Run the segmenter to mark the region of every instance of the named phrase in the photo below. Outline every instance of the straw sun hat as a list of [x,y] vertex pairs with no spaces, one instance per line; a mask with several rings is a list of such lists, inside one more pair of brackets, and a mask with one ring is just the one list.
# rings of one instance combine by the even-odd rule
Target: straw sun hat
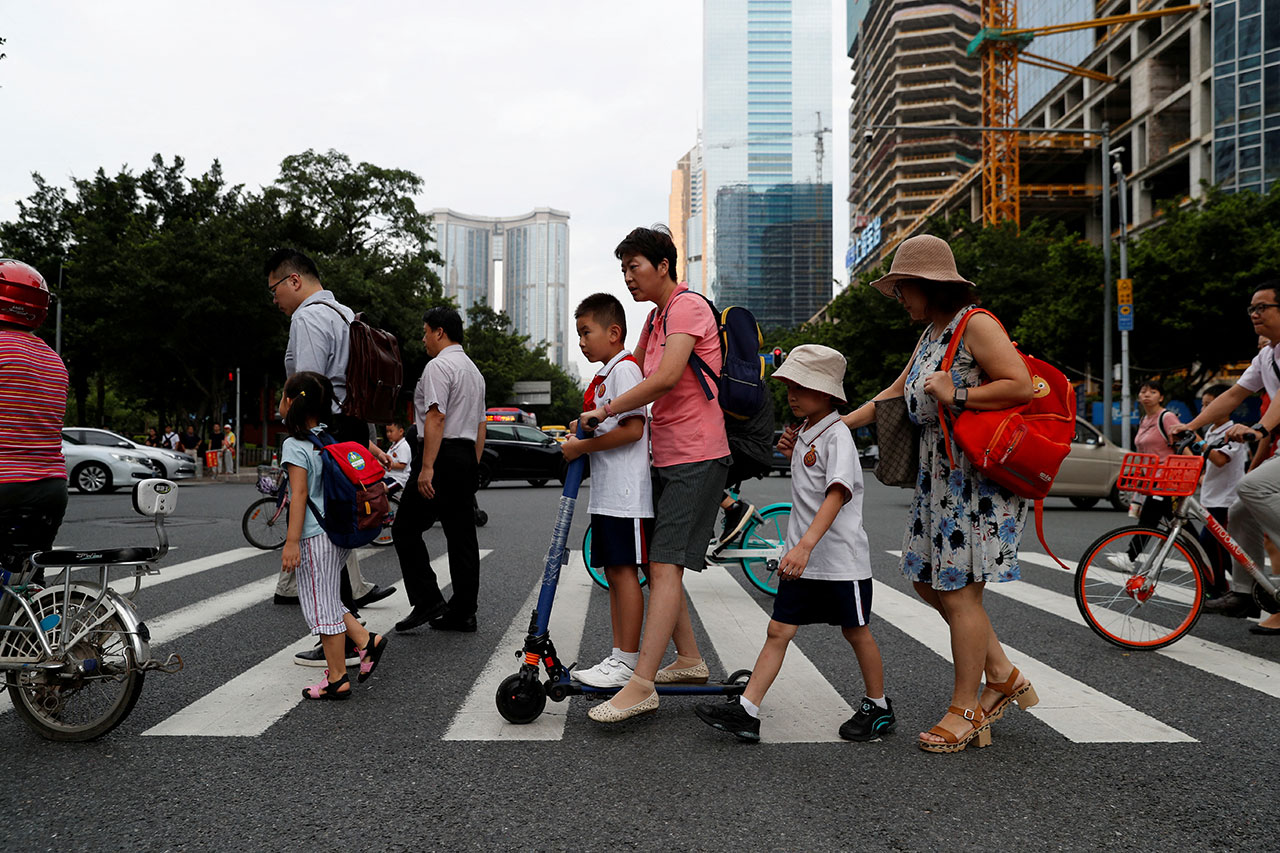
[[773,373],[773,379],[789,380],[802,387],[831,395],[841,403],[847,402],[843,387],[843,380],[846,369],[846,359],[839,351],[823,345],[803,344],[791,350],[782,366]]
[[903,241],[897,250],[888,274],[870,283],[885,296],[893,296],[893,286],[903,280],[924,279],[942,283],[951,283],[972,286],[976,286],[958,273],[952,251],[946,241],[931,235],[919,235]]

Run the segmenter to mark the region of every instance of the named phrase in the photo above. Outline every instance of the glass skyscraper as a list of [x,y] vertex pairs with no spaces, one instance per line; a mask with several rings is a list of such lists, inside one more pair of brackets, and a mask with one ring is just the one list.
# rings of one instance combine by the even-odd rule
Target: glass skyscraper
[[[807,193],[808,198],[822,195],[823,171],[843,167],[843,145],[838,157],[825,157],[831,148],[830,0],[704,0],[704,28],[702,163],[700,199],[707,232],[702,261],[705,276],[717,301],[748,306],[764,326],[793,325],[808,319],[797,307],[781,313],[773,306],[824,304],[830,296],[830,206],[786,205],[777,199]],[[770,251],[785,251],[787,258],[813,251],[813,235],[825,229],[828,260],[822,274],[803,281],[762,275],[764,269],[792,268],[764,252],[762,227],[750,224],[760,218],[770,219],[789,206],[806,226],[789,229],[790,239],[804,241],[804,246],[785,246],[777,239],[770,240]],[[731,271],[722,282],[717,269],[722,245],[732,253]],[[801,299],[775,298],[769,294],[776,287],[802,291]],[[775,187],[810,185],[808,189],[769,194]],[[722,199],[734,208],[722,217],[716,208]],[[686,228],[686,236],[698,232],[699,228]]]
[[1216,0],[1212,7],[1213,37],[1213,169],[1214,181],[1228,189],[1264,191],[1280,178],[1280,0]]
[[548,343],[547,360],[569,370],[569,346],[576,336],[570,323],[568,292],[569,266],[568,212],[539,207],[527,215],[510,217],[476,217],[445,209],[432,210],[437,246],[445,264],[437,270],[443,283],[445,295],[456,299],[465,321],[467,309],[476,304],[494,305],[494,262],[502,262],[503,305],[516,333],[528,336],[531,344]]

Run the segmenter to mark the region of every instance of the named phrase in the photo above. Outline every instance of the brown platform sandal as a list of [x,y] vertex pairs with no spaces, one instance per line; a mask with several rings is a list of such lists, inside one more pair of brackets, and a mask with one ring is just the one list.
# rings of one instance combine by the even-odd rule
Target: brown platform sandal
[[953,753],[963,751],[976,737],[978,748],[991,745],[990,719],[983,712],[980,706],[974,709],[965,709],[951,704],[947,709],[949,713],[962,717],[971,725],[972,729],[968,734],[961,737],[944,728],[939,724],[930,729],[928,733],[944,738],[943,744],[918,739],[918,747],[926,752],[941,753]]
[[1029,680],[1024,683],[1021,688],[1014,689],[1021,674],[1015,666],[1005,682],[994,683],[989,680],[985,683],[984,688],[989,688],[1001,694],[1001,698],[990,710],[986,711],[986,718],[990,723],[1001,719],[1010,703],[1016,702],[1021,709],[1026,710],[1039,703],[1038,694]]

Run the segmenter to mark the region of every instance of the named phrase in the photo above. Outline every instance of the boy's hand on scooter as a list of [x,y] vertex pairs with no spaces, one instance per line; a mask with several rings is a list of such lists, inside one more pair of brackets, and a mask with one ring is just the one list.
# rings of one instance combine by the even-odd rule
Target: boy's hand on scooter
[[579,419],[584,432],[592,432],[598,424],[602,422],[606,419],[606,415],[602,407],[597,408],[580,414]]
[[803,545],[798,545],[788,551],[779,563],[779,571],[785,578],[798,578],[803,574],[812,551]]
[[283,548],[282,555],[282,571],[287,572],[294,572],[300,564],[300,544],[292,540],[287,540]]
[[586,452],[582,446],[586,443],[574,435],[569,435],[561,445],[561,451],[566,461],[571,462]]

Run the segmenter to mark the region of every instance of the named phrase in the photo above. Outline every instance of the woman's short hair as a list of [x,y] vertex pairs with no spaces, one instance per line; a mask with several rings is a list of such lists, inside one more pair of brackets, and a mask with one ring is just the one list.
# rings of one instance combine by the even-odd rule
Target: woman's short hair
[[1139,387],[1139,391],[1145,388],[1149,388],[1164,396],[1165,392],[1163,385],[1158,379],[1145,379]]
[[673,281],[677,281],[677,250],[670,232],[664,225],[656,224],[650,228],[636,228],[625,237],[615,249],[615,255],[620,261],[632,256],[643,255],[656,270],[664,259],[668,262],[668,277]]

